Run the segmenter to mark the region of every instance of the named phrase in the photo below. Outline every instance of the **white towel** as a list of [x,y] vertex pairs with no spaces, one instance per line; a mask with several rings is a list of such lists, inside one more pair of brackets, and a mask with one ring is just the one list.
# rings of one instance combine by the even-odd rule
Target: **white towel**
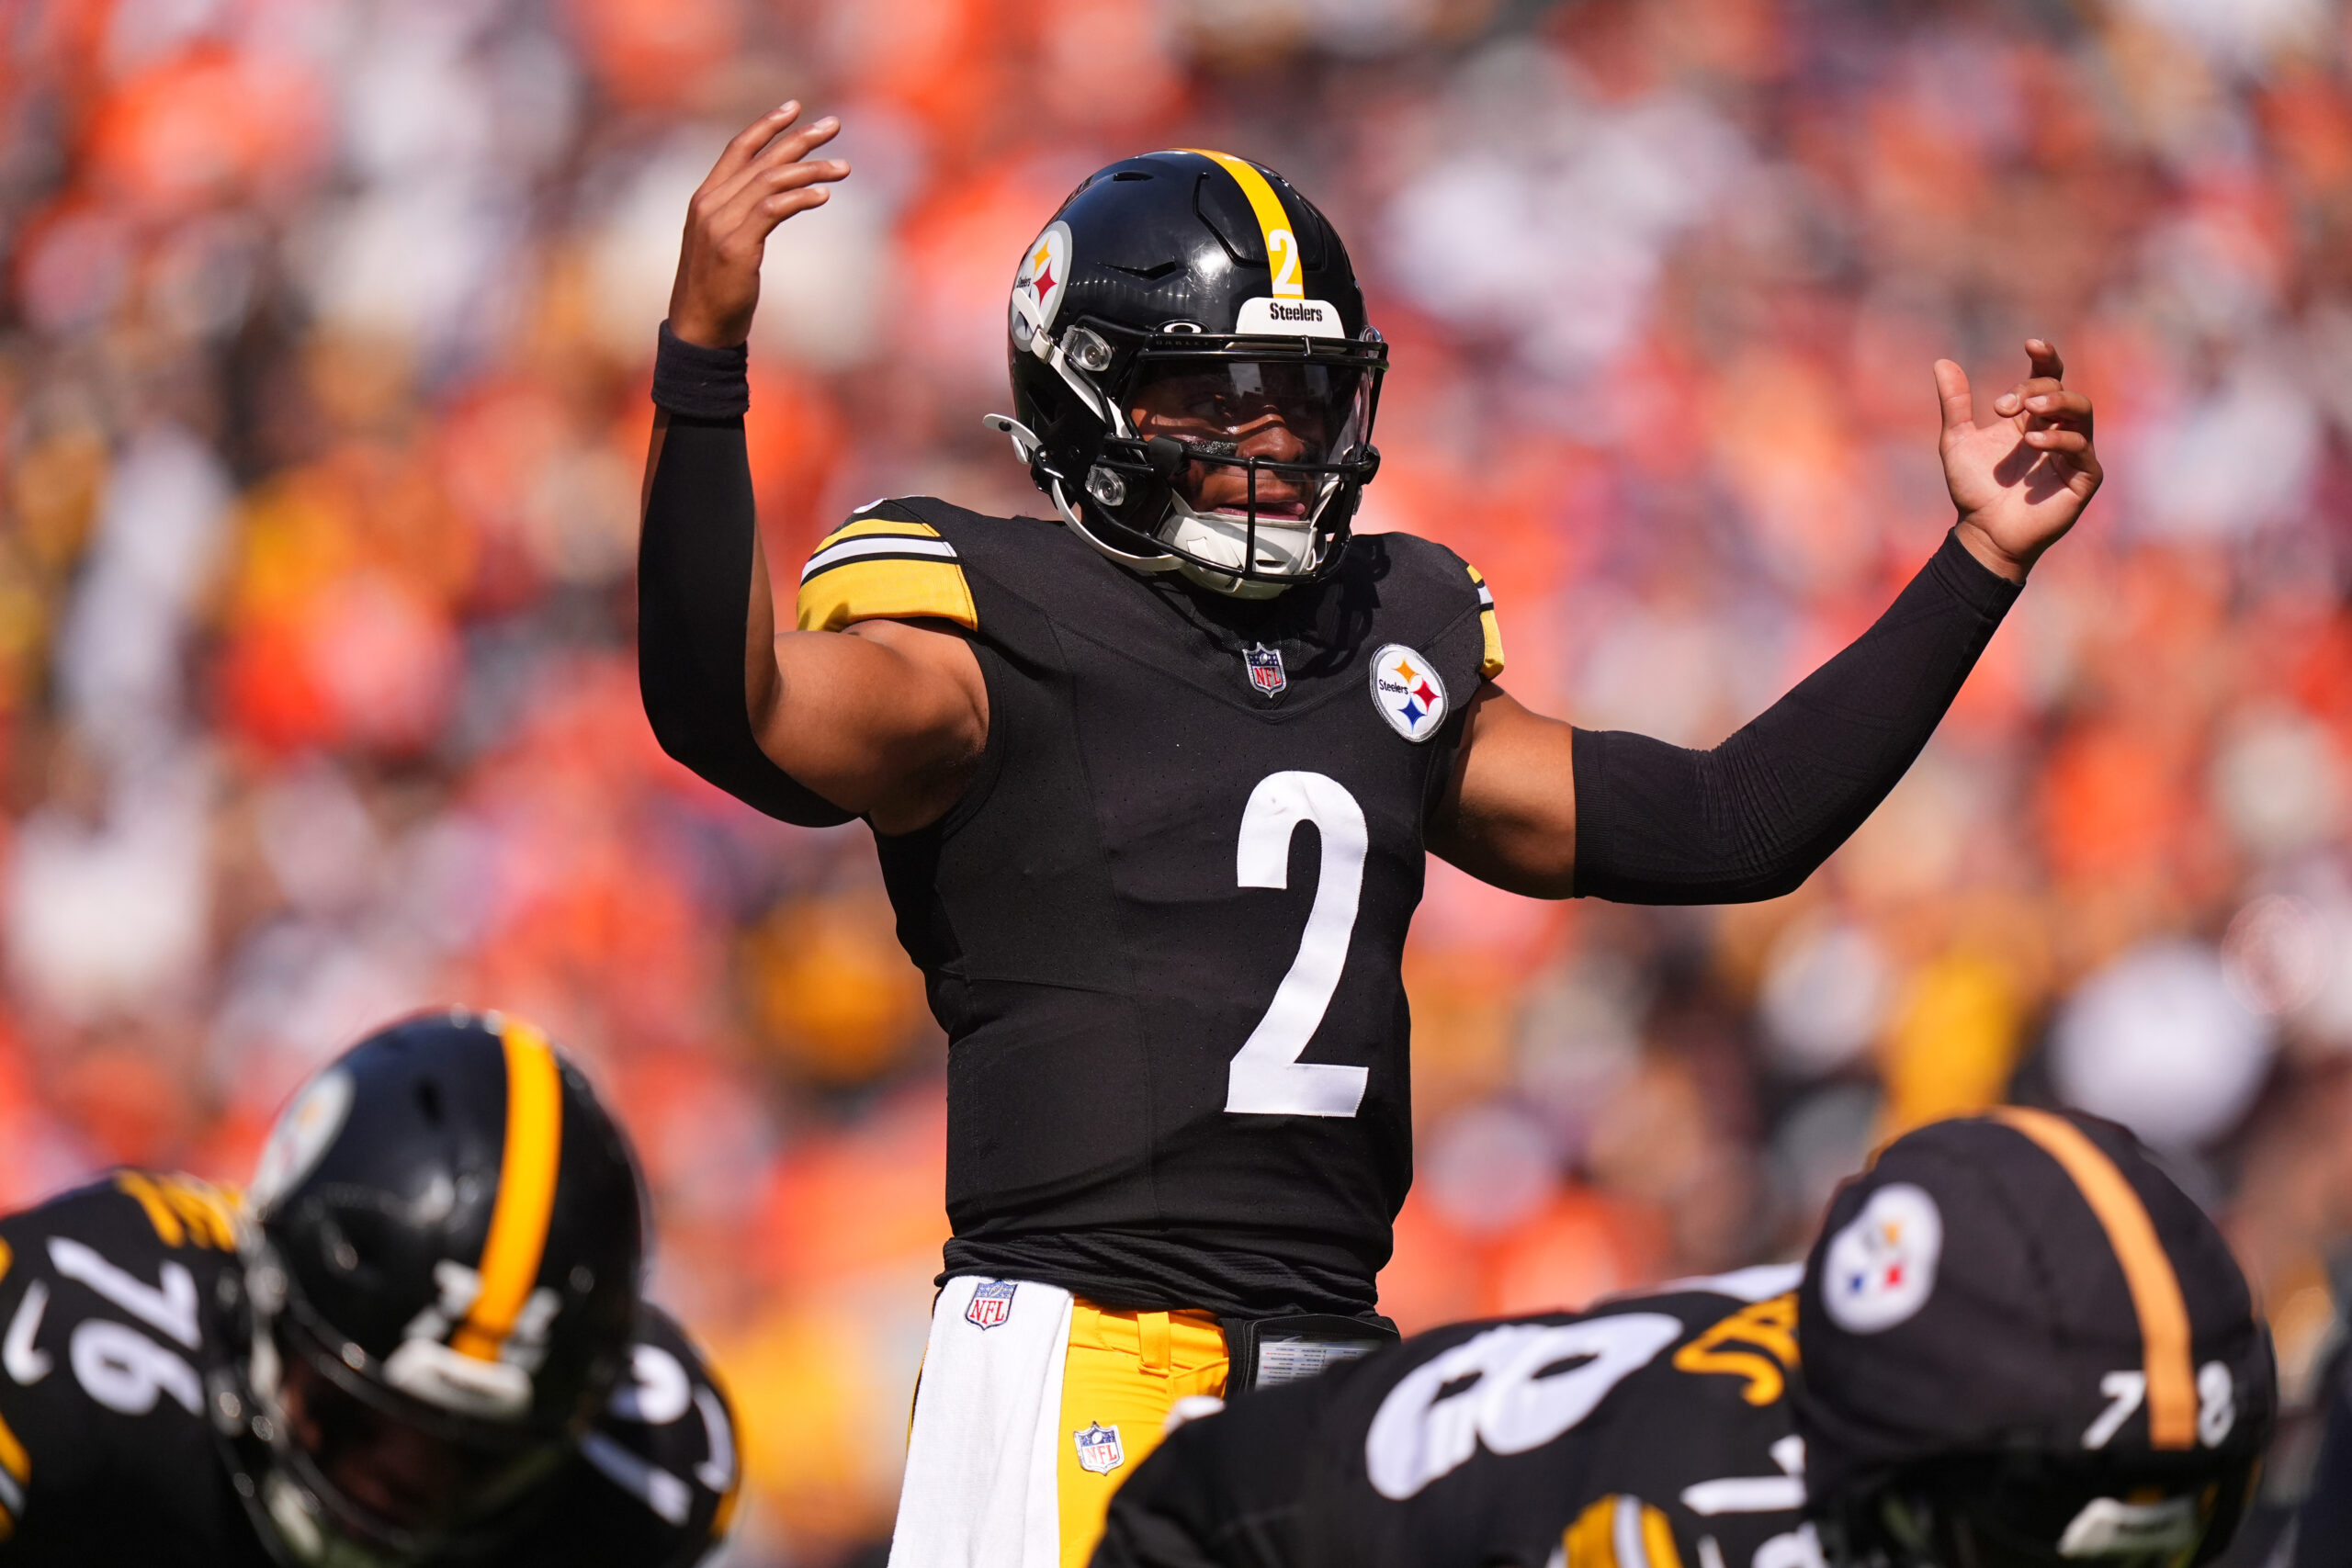
[[906,1469],[888,1568],[1058,1568],[1058,1468],[1063,1378],[1072,1312],[1070,1292],[1049,1285],[959,1277],[949,1280],[937,1300],[916,1399]]

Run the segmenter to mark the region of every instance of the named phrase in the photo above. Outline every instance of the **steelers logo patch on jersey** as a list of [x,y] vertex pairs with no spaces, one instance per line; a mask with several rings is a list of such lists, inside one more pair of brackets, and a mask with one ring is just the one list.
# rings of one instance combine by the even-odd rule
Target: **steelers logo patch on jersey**
[[1072,241],[1069,224],[1058,220],[1050,224],[1025,251],[1012,288],[1010,309],[1012,335],[1021,348],[1042,354],[1046,351],[1032,341],[1037,333],[1050,333],[1070,273]]
[[1410,648],[1393,643],[1381,647],[1372,661],[1370,682],[1373,702],[1388,724],[1408,741],[1422,743],[1436,733],[1449,710],[1444,684],[1434,662]]
[[1930,1194],[1917,1185],[1898,1181],[1875,1192],[1860,1213],[1829,1241],[1824,1258],[1821,1287],[1826,1309],[1840,1326],[1854,1334],[1873,1334],[1888,1330],[1913,1317],[1925,1306],[1934,1289],[1943,1235],[1940,1213]]

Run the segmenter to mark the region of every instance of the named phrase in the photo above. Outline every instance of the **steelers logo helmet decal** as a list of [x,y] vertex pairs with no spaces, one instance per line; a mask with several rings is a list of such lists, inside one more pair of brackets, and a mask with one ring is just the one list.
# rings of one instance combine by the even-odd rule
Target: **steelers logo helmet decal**
[[277,1121],[265,1146],[247,1196],[255,1212],[265,1211],[307,1178],[343,1129],[353,1104],[354,1084],[348,1070],[335,1065],[315,1077]]
[[1049,335],[1071,272],[1073,250],[1070,228],[1058,219],[1048,225],[1024,251],[1011,296],[1011,332],[1018,348],[1043,355],[1045,347],[1036,341],[1040,334]]
[[1434,662],[1410,648],[1394,643],[1381,647],[1371,664],[1370,683],[1373,704],[1391,728],[1409,742],[1425,742],[1438,731],[1449,711],[1445,686]]
[[1933,1292],[1944,1237],[1940,1210],[1924,1189],[1907,1182],[1890,1183],[1871,1195],[1860,1213],[1830,1239],[1824,1255],[1820,1286],[1825,1308],[1839,1326],[1859,1336],[1881,1333],[1911,1319],[1925,1306]]

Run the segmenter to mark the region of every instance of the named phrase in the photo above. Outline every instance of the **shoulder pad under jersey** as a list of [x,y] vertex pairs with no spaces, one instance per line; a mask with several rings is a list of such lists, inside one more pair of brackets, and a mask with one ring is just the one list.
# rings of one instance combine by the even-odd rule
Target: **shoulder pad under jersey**
[[[706,1359],[667,1313],[642,1301],[628,1368],[609,1402],[582,1440],[582,1456],[609,1495],[618,1493],[616,1526],[603,1533],[598,1560],[628,1562],[630,1568],[678,1568],[695,1562],[725,1538],[741,1477],[732,1408]],[[592,1504],[584,1513],[603,1517],[607,1509]],[[622,1552],[619,1540],[647,1544]]]
[[217,1289],[224,1272],[234,1268],[239,1201],[233,1194],[191,1178],[126,1169],[0,1220],[0,1540],[15,1533],[30,1511],[85,1507],[89,1497],[116,1490],[126,1476],[154,1475],[158,1511],[198,1495],[211,1478],[204,1379],[218,1352]]

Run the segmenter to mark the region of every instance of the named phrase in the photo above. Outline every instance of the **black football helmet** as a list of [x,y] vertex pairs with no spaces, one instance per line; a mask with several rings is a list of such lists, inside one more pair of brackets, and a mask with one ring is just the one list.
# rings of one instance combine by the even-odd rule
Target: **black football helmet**
[[1023,254],[1011,291],[1009,344],[1014,416],[989,415],[990,425],[1007,434],[1065,522],[1096,549],[1136,570],[1177,571],[1218,592],[1266,598],[1335,568],[1362,492],[1379,465],[1371,436],[1387,346],[1371,325],[1343,243],[1321,213],[1272,170],[1225,153],[1184,149],[1134,157],[1099,170],[1078,187]]
[[1900,1138],[1838,1196],[1807,1267],[1798,1309],[1802,1375],[1793,1409],[1805,1447],[1808,1503],[1829,1562],[1840,1568],[2190,1568],[2217,1559],[2235,1532],[2276,1422],[2276,1377],[2268,1337],[2244,1278],[2217,1228],[2120,1127],[2088,1118],[2006,1107],[1984,1116],[1934,1123]]
[[579,1073],[530,1025],[494,1014],[450,1012],[414,1017],[369,1035],[311,1079],[282,1115],[261,1157],[243,1241],[249,1347],[212,1401],[239,1487],[268,1539],[294,1562],[331,1568],[467,1560],[492,1551],[530,1509],[536,1486],[563,1463],[622,1371],[635,1316],[645,1248],[640,1174],[623,1135]]

